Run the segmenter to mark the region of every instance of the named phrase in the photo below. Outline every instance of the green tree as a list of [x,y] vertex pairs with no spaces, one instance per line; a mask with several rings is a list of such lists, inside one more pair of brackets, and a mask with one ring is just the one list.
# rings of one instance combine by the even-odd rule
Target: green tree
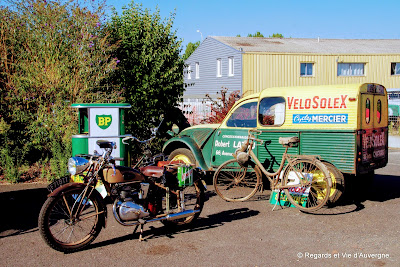
[[248,34],[247,38],[248,37],[264,37],[263,33],[262,35],[259,31],[254,34]]
[[[279,33],[275,33],[271,35],[269,35],[269,38],[283,38],[285,37],[281,34]],[[264,37],[264,35],[259,32],[254,33],[256,34],[248,34],[247,37]],[[235,37],[241,37],[241,35],[239,34]]]
[[200,44],[200,41],[198,41],[194,43],[189,42],[186,47],[185,52],[183,55],[183,59],[186,60],[188,59],[191,54],[195,51]]
[[149,128],[157,124],[158,120],[152,120],[162,114],[168,114],[174,111],[177,104],[184,91],[183,78],[184,61],[180,54],[181,44],[172,28],[175,14],[171,14],[168,19],[161,19],[159,8],[152,14],[149,9],[143,9],[142,4],[136,4],[132,1],[123,11],[122,15],[118,15],[115,11],[107,27],[113,42],[118,43],[118,48],[111,54],[120,60],[118,66],[109,79],[109,83],[123,89],[123,95],[126,101],[133,106],[127,112],[126,127],[128,132],[138,137],[145,138],[149,136]]
[[[104,19],[104,2],[87,1],[82,7],[79,2],[56,0],[51,1],[27,0],[25,1],[12,1],[8,7],[0,7],[0,77],[1,98],[0,115],[0,140],[7,143],[0,156],[18,165],[25,159],[31,164],[39,160],[49,159],[50,169],[55,170],[64,167],[55,174],[61,176],[66,166],[65,161],[70,156],[71,136],[77,125],[75,113],[68,107],[75,102],[93,102],[109,100],[115,100],[116,96],[100,87],[101,81],[117,66],[117,59],[109,57],[114,47],[108,43],[107,33],[101,30]],[[1,163],[3,170],[7,168]]]
[[274,33],[268,37],[273,38],[284,38],[284,36],[282,34],[278,33]]

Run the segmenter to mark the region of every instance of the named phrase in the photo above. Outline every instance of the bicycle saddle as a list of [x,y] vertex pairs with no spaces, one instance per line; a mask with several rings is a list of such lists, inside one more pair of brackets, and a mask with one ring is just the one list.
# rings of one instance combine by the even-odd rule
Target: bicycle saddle
[[279,137],[279,143],[284,146],[288,146],[291,147],[295,146],[299,142],[299,138],[296,136],[292,136],[294,137]]

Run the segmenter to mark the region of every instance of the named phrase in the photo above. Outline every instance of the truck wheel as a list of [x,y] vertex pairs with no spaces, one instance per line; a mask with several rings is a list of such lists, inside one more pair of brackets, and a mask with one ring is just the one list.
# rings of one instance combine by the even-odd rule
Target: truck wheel
[[331,177],[332,183],[332,185],[329,200],[328,198],[328,203],[332,204],[338,201],[342,195],[344,191],[345,187],[345,183],[343,174],[332,164],[331,163],[323,162],[324,164],[327,168]]
[[179,148],[172,151],[169,156],[169,160],[179,161],[183,162],[187,164],[195,164],[197,168],[197,165],[196,160],[193,154],[189,149],[183,148]]

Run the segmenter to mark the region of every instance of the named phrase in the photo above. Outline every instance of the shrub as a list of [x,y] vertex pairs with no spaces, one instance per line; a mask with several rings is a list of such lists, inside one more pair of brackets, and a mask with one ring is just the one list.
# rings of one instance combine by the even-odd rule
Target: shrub
[[[106,87],[101,87],[101,81],[114,70],[117,64],[117,59],[111,57],[110,52],[116,46],[109,43],[107,32],[103,32],[104,16],[104,3],[88,1],[81,7],[78,2],[57,0],[51,1],[29,0],[12,2],[9,7],[0,7],[0,84],[1,92],[0,119],[0,141],[6,144],[7,151],[2,151],[2,157],[7,160],[0,163],[6,178],[17,181],[19,173],[11,168],[10,162],[14,162],[16,168],[25,163],[30,165],[38,161],[51,158],[54,166],[60,165],[71,155],[70,145],[72,133],[76,132],[77,122],[76,113],[68,107],[75,102],[95,102],[114,101],[119,98]],[[58,175],[56,167],[51,170],[51,175]]]
[[228,93],[227,95],[228,90],[227,88],[223,88],[220,92],[221,96],[216,99],[218,100],[212,99],[207,93],[206,98],[212,103],[210,104],[211,110],[211,114],[201,122],[204,123],[221,123],[238,99],[240,99],[240,92],[238,91],[234,91],[228,95]]

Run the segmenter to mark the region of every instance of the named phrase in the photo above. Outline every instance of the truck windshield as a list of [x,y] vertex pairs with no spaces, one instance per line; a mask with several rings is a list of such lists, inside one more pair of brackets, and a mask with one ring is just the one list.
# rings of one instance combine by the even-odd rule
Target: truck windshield
[[256,119],[257,109],[257,102],[249,102],[251,103],[246,103],[240,106],[234,111],[230,117],[227,122],[227,126],[230,127],[256,127],[257,125]]

